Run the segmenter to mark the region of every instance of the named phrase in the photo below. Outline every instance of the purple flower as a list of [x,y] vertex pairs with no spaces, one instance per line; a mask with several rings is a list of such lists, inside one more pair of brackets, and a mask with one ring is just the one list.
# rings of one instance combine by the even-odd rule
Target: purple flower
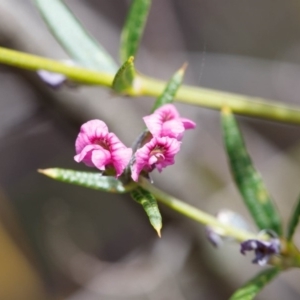
[[139,174],[143,171],[150,172],[156,167],[160,173],[164,167],[174,164],[174,156],[179,152],[181,143],[176,139],[167,137],[154,137],[147,143],[142,147],[137,150],[135,154],[135,159],[134,163],[132,167],[132,178],[134,181],[138,181]]
[[113,166],[116,171],[116,177],[120,176],[129,162],[132,155],[132,149],[125,146],[117,137],[114,133],[110,133],[106,124],[100,120],[91,120],[82,125],[75,143],[76,154],[74,158],[76,162],[82,162],[91,167],[95,167],[103,171],[105,170],[106,166]]
[[51,72],[46,70],[38,70],[37,73],[40,78],[50,87],[54,88],[58,88],[62,86],[65,82],[67,79],[67,77],[65,75],[58,73]]
[[187,129],[191,129],[195,128],[196,124],[192,121],[185,118],[181,118],[177,110],[174,105],[170,104],[166,104],[154,111],[154,113],[150,115],[144,117],[143,119],[147,127],[153,136],[154,137],[164,137],[166,136],[172,138],[176,138],[177,140],[181,140],[183,136],[184,131]]
[[[226,225],[230,225],[240,229],[249,230],[249,227],[247,223],[242,216],[235,212],[228,209],[222,209],[217,213],[216,217],[222,224]],[[206,236],[213,246],[218,247],[222,245],[224,240],[225,241],[230,241],[234,239],[227,236],[226,235],[226,231],[224,231],[222,227],[212,226],[206,226],[205,230]]]
[[216,232],[212,227],[208,226],[206,226],[205,229],[205,234],[207,238],[212,245],[217,248],[221,246],[223,244],[223,240],[221,235]]
[[[69,83],[70,86],[76,86],[75,84],[71,84],[71,83],[66,76],[60,73],[51,72],[46,70],[45,70],[42,69],[37,71],[38,76],[50,87],[55,89],[59,88],[66,83]],[[68,66],[75,66],[75,63],[71,60],[61,60],[61,63],[63,63]]]
[[255,258],[252,261],[253,263],[258,264],[262,266],[266,265],[268,263],[269,259],[272,255],[278,255],[280,252],[280,243],[279,239],[273,238],[267,241],[265,241],[257,240],[253,239],[245,241],[246,242],[241,243],[241,252],[244,256],[246,253],[246,251],[250,251],[254,250],[255,254]]

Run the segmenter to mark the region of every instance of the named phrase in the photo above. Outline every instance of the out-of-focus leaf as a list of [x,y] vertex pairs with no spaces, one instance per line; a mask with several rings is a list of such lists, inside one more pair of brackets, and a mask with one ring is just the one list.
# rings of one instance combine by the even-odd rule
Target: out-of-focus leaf
[[85,30],[77,19],[68,8],[62,0],[34,0],[34,1],[47,25],[57,40],[74,61],[80,65],[91,69],[113,73],[115,73],[118,68],[115,62],[102,46],[95,41]]
[[253,165],[250,157],[248,153],[241,133],[235,118],[228,107],[222,109],[222,126],[224,138],[224,141],[231,169],[234,179],[245,202],[253,218],[260,229],[271,229],[280,235],[282,230],[280,218],[278,212],[275,207],[259,173],[256,170]]
[[120,57],[122,63],[126,61],[131,56],[135,56],[143,33],[151,3],[151,0],[132,0],[129,12],[126,19],[125,24],[123,28],[121,36]]
[[266,285],[271,281],[273,280],[275,276],[279,274],[280,270],[281,269],[275,268],[268,268],[270,269],[265,270],[260,273],[255,277],[244,285],[233,294],[229,300],[252,300],[264,287]]
[[119,180],[114,177],[108,176],[103,176],[99,173],[87,172],[83,172],[74,170],[55,168],[49,168],[51,169],[37,170],[41,173],[51,178],[62,182],[85,187],[92,189],[94,189],[112,193],[125,193],[130,191],[137,186],[135,183],[131,182],[129,184],[125,185]]
[[125,94],[129,93],[134,89],[133,86],[136,73],[134,65],[134,57],[129,57],[129,58],[121,67],[118,71],[114,78],[112,85],[113,90],[119,93],[121,93]]
[[161,236],[162,220],[162,219],[158,206],[157,202],[153,195],[149,192],[140,187],[139,187],[130,192],[133,199],[137,202],[142,205],[148,217],[151,224],[157,232],[159,237]]
[[294,234],[296,228],[298,224],[300,215],[300,197],[296,206],[293,210],[292,215],[289,221],[287,235],[287,239],[289,242],[292,238]]
[[182,83],[185,72],[187,65],[188,64],[184,64],[172,77],[168,82],[162,94],[158,97],[153,106],[152,111],[153,112],[160,107],[166,104],[171,103],[172,103],[178,89]]

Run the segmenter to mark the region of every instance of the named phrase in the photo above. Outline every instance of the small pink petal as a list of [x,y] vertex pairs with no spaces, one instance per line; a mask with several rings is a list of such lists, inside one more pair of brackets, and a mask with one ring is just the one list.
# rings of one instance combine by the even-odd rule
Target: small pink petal
[[181,122],[182,122],[185,129],[194,129],[196,127],[196,123],[189,119],[184,118],[180,118]]
[[165,121],[175,119],[180,117],[179,113],[176,108],[173,104],[166,104],[162,106],[153,112],[155,113],[153,114],[158,114],[162,116]]
[[185,129],[180,119],[175,119],[167,121],[163,124],[161,131],[161,135],[159,136],[167,136],[173,138],[178,138],[178,136],[180,136],[184,133]]
[[174,105],[170,104],[167,104],[155,110],[153,114],[146,116],[143,118],[146,125],[153,137],[162,137],[167,136],[172,138],[176,138],[177,140],[181,140],[186,129],[190,129],[195,128],[196,124],[192,121],[188,119],[184,118],[180,118],[179,114]]
[[150,132],[153,136],[161,136],[161,132],[163,124],[163,119],[161,115],[153,113],[155,114],[153,114],[143,117],[144,123],[145,121],[146,126]]
[[162,163],[165,159],[165,156],[161,153],[156,153],[155,155],[151,155],[150,160],[149,158],[148,164],[152,166],[153,165],[155,164],[157,168],[160,164],[161,161]]
[[127,148],[118,138],[114,133],[109,133],[107,137],[107,140],[109,144],[109,148],[111,153],[112,158],[111,159],[114,166],[116,170],[116,175],[117,177],[121,175],[126,167],[128,165],[132,155],[132,150],[131,148]]
[[108,130],[107,126],[103,121],[99,120],[90,120],[82,125],[80,129],[80,133],[79,133],[75,143],[75,147],[76,151],[77,154],[81,152],[84,147],[89,144],[93,144],[95,140],[96,141],[102,138],[106,135],[108,134]]
[[99,145],[95,145],[92,144],[85,146],[81,152],[75,156],[74,155],[74,160],[79,163],[80,162],[84,162],[86,165],[91,167],[94,166],[94,165],[91,159],[92,151],[96,149],[99,149],[100,147]]
[[105,166],[111,162],[111,155],[109,151],[102,148],[103,149],[94,150],[92,153],[91,159],[95,167],[101,170],[105,170]]
[[132,149],[130,148],[123,148],[125,149],[120,149],[117,153],[115,152],[113,156],[112,162],[115,168],[116,172],[116,177],[119,177],[123,172],[129,163],[132,155]]
[[174,164],[174,157],[176,153],[180,151],[180,143],[177,139],[168,137],[155,137],[147,143],[142,147],[136,151],[135,156],[135,162],[132,167],[132,180],[137,181],[140,173],[144,170],[148,172],[152,171],[156,167],[160,172],[164,168],[169,165]]

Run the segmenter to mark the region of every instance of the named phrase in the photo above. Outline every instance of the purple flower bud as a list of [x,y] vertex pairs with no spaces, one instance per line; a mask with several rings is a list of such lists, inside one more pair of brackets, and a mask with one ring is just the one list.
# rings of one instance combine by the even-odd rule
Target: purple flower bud
[[55,73],[44,70],[38,70],[37,73],[40,78],[50,87],[54,88],[58,88],[62,86],[66,80],[67,79],[65,75],[59,73]]
[[[45,70],[42,69],[37,71],[38,76],[40,77],[42,81],[43,81],[50,87],[55,89],[60,88],[63,84],[68,83],[69,83],[68,79],[65,75],[58,73],[52,72]],[[76,64],[71,60],[62,60],[61,62],[69,66],[73,66]]]
[[205,233],[207,238],[214,247],[218,248],[223,245],[223,240],[221,236],[217,233],[216,232],[212,227],[206,226],[205,229]]
[[241,243],[241,248],[240,250],[243,255],[245,255],[247,250],[248,251],[253,251],[253,249],[255,253],[255,257],[252,261],[253,263],[258,264],[261,266],[263,266],[267,264],[269,260],[272,255],[278,255],[280,252],[280,243],[279,239],[275,238],[273,238],[267,241],[257,240],[253,239],[245,241],[246,242]]
[[[223,210],[219,211],[216,217],[222,224],[229,225],[246,230],[249,230],[249,227],[247,223],[242,216],[241,216],[235,212],[232,211],[227,209],[221,209]],[[226,236],[226,232],[220,227],[213,226],[206,226],[205,231],[206,235],[208,239],[212,244],[212,245],[216,247],[220,247],[223,243],[224,240],[233,240],[233,239]]]

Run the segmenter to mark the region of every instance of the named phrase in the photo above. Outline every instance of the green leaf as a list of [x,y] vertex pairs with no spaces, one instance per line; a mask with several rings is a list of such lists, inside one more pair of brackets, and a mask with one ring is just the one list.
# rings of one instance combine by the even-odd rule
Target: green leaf
[[242,196],[253,218],[260,229],[271,229],[280,235],[282,231],[280,218],[278,213],[264,184],[260,174],[256,170],[253,165],[244,143],[243,138],[235,118],[228,107],[222,109],[222,125],[224,140],[229,162],[231,167],[232,174]]
[[281,269],[275,268],[270,268],[265,270],[260,273],[255,277],[244,285],[233,294],[229,300],[249,300],[254,299],[254,298],[264,287],[266,285],[277,275],[279,274],[280,270]]
[[121,67],[118,71],[114,78],[112,85],[113,90],[119,93],[127,94],[131,92],[134,88],[134,86],[133,88],[136,73],[134,65],[134,57],[131,56]]
[[143,33],[151,3],[151,0],[132,0],[129,12],[126,19],[125,24],[122,31],[121,38],[120,56],[121,62],[125,62],[130,56],[135,56]]
[[163,92],[157,99],[152,109],[152,113],[153,112],[160,107],[166,104],[171,103],[172,103],[177,91],[182,83],[185,72],[187,65],[188,64],[184,64],[172,77],[168,82]]
[[83,172],[74,170],[55,168],[49,168],[51,169],[37,170],[41,173],[53,179],[64,182],[89,188],[103,191],[113,193],[125,193],[130,191],[137,186],[135,183],[131,182],[129,184],[125,185],[119,180],[114,177],[108,176],[103,176],[99,173],[87,172]]
[[80,23],[64,3],[62,0],[35,0],[34,1],[47,25],[57,40],[74,61],[80,65],[94,70],[105,71],[112,73],[116,72],[118,68],[115,62],[102,46],[97,43],[85,30]]
[[139,187],[130,192],[133,199],[137,202],[142,205],[148,217],[151,224],[157,232],[159,237],[161,237],[162,219],[158,206],[157,202],[153,195],[151,193],[144,189],[140,187]]
[[294,233],[299,221],[300,211],[300,197],[296,206],[293,210],[292,216],[291,217],[289,221],[287,235],[287,240],[290,241],[291,241],[294,234]]

